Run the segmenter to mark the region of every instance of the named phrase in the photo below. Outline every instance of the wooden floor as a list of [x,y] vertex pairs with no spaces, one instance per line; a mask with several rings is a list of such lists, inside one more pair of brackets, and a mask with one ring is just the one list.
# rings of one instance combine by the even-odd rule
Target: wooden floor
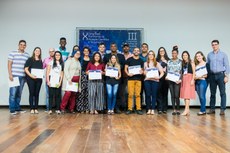
[[10,115],[7,108],[0,108],[0,152],[11,153],[20,152],[29,153],[27,152],[44,153],[104,153],[168,153],[191,153],[195,152],[199,153],[218,152],[224,153],[230,152],[230,110],[227,110],[225,116],[219,116],[219,109],[215,115],[197,116],[198,109],[192,109],[190,116],[186,117],[182,116],[171,116],[171,110],[169,110],[167,115],[155,115],[151,116],[131,114],[131,115],[120,114],[109,116],[105,114],[96,115],[82,114],[48,115],[42,109],[38,115],[32,115],[29,113],[21,114],[14,116]]

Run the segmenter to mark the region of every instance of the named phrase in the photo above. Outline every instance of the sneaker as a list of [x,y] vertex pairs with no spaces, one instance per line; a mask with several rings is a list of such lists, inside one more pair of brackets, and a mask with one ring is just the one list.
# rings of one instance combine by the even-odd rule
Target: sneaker
[[164,114],[167,114],[167,111],[163,111]]
[[51,109],[48,113],[50,116],[52,114],[52,110]]
[[209,112],[206,113],[208,114],[215,114],[215,110],[211,109],[210,108]]
[[121,113],[120,109],[115,109],[115,113],[120,114],[121,114]]
[[128,115],[132,113],[132,110],[128,110],[127,112],[126,110],[126,115]]
[[180,115],[180,112],[178,111],[177,110],[176,115]]
[[143,115],[143,112],[140,110],[138,110],[136,111],[138,115]]
[[172,112],[172,115],[177,115],[177,112]]
[[94,112],[94,114],[96,114],[97,116],[98,113],[96,109]]
[[115,111],[111,110],[110,113],[112,115],[115,113],[113,112]]
[[26,111],[24,110],[16,110],[16,113],[26,113]]
[[225,111],[223,110],[221,110],[220,113],[220,115],[225,115]]
[[57,115],[61,114],[61,111],[59,110],[54,111],[57,113],[55,114],[59,114]]
[[111,113],[111,111],[109,109],[107,113],[109,116]]
[[15,112],[10,112],[11,115],[15,115],[18,114],[14,111]]
[[36,112],[32,109],[31,108],[30,114],[34,114]]
[[74,114],[77,113],[73,110],[71,110],[70,113]]
[[151,110],[147,110],[149,111],[145,114],[150,115],[151,114]]
[[38,114],[39,113],[37,109],[35,109],[34,112],[36,114]]
[[158,114],[162,114],[163,112],[162,111],[158,111]]
[[206,115],[206,112],[198,112],[197,114],[198,116],[202,115]]
[[154,110],[151,110],[151,115],[154,115]]

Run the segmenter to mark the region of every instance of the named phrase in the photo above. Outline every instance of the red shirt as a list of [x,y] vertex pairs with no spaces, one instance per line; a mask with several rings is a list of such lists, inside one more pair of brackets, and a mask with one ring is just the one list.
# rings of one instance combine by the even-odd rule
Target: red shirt
[[97,66],[90,62],[89,62],[87,66],[86,71],[91,70],[99,70],[104,71],[105,67],[103,63],[102,63]]

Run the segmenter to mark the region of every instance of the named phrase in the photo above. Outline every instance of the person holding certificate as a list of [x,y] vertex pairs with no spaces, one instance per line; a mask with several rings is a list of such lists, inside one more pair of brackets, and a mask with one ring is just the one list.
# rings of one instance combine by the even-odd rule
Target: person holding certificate
[[121,68],[119,62],[118,64],[118,59],[116,55],[111,55],[111,57],[109,61],[106,66],[105,72],[106,78],[106,82],[107,96],[108,110],[108,114],[114,114],[114,108],[116,104],[116,99],[119,83],[119,82],[121,75]]
[[168,80],[165,79],[167,72],[166,74],[167,68],[167,63],[169,59],[168,55],[167,54],[166,49],[164,47],[160,47],[158,50],[158,53],[156,58],[157,62],[159,62],[163,69],[164,73],[163,77],[159,80],[159,88],[157,96],[157,104],[158,114],[162,114],[162,113],[166,114],[167,113],[168,101],[168,91],[169,85]]
[[88,85],[88,97],[90,114],[98,114],[98,109],[99,111],[103,110],[104,100],[104,88],[102,76],[102,75],[106,74],[104,72],[105,67],[102,61],[101,55],[99,52],[95,52],[91,60],[88,64],[86,70],[86,74],[87,74],[89,78]]
[[197,115],[205,115],[206,113],[206,93],[207,87],[208,85],[206,80],[208,72],[207,67],[206,59],[204,55],[201,51],[198,51],[195,55],[194,59],[196,71],[195,81],[196,80],[195,86],[197,93],[198,94],[201,106],[200,108],[200,112],[197,113]]
[[76,51],[73,57],[74,58],[68,58],[66,62],[65,61],[64,71],[64,75],[62,88],[65,92],[63,97],[62,100],[60,107],[62,113],[65,113],[65,111],[67,104],[69,105],[69,109],[70,113],[75,113],[75,109],[76,99],[77,92],[80,92],[81,90],[81,65],[79,59],[81,54],[79,50],[77,51]]
[[185,103],[185,108],[184,112],[181,115],[185,116],[190,115],[189,104],[190,106],[190,99],[195,99],[195,80],[194,82],[195,76],[195,65],[193,61],[191,60],[190,55],[187,50],[182,53],[182,79],[180,93],[180,98],[184,99]]
[[[154,51],[150,50],[148,54],[147,60],[144,64],[144,73],[145,77],[144,84],[146,95],[146,105],[147,115],[154,115],[154,111],[156,103],[157,96],[159,83],[159,80],[164,74],[162,66],[156,61],[155,55]],[[151,71],[155,71],[155,73],[151,73]],[[160,71],[160,76],[159,74]],[[150,76],[149,74],[150,72]]]
[[132,113],[133,105],[133,97],[135,94],[136,102],[136,109],[137,114],[142,115],[143,113],[141,109],[141,102],[140,98],[141,88],[141,83],[143,71],[144,63],[142,59],[141,59],[139,55],[140,53],[140,49],[137,47],[136,46],[133,50],[133,57],[131,57],[126,61],[125,68],[125,72],[128,76],[128,109],[126,113],[127,115]]
[[30,112],[32,114],[38,114],[39,92],[40,93],[41,86],[44,72],[43,69],[43,65],[41,55],[41,49],[40,47],[36,47],[33,52],[33,53],[32,57],[27,60],[25,64],[25,68],[26,78],[29,90],[29,94]]
[[62,113],[60,112],[61,94],[61,88],[63,77],[64,63],[62,57],[62,55],[60,51],[56,51],[54,55],[54,59],[50,62],[47,68],[46,77],[47,83],[49,87],[49,110],[48,114],[50,114],[51,116],[52,112],[53,103],[55,100],[56,113],[58,114]]
[[88,95],[88,79],[86,74],[86,70],[87,66],[90,61],[90,57],[89,55],[91,51],[89,47],[84,47],[83,50],[83,58],[81,58],[81,64],[82,68],[81,75],[81,92],[80,92],[78,97],[76,101],[76,110],[79,112],[88,112],[89,108]]

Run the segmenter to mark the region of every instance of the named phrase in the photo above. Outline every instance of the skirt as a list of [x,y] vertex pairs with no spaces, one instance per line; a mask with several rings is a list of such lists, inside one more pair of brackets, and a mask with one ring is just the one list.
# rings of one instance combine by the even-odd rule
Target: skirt
[[87,111],[89,110],[88,95],[88,81],[86,73],[83,71],[82,70],[81,77],[81,92],[79,94],[77,99],[76,100],[76,110],[80,112]]
[[193,74],[189,74],[191,73],[187,74],[184,74],[182,78],[181,88],[180,89],[180,98],[185,99],[195,99],[196,97],[195,90],[195,80],[194,83],[193,85],[191,85],[191,81],[193,77]]

